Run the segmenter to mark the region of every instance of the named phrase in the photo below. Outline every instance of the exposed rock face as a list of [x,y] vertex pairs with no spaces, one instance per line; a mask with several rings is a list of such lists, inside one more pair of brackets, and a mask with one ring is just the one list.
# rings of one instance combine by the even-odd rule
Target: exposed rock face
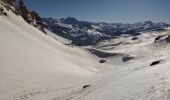
[[31,21],[35,23],[32,23],[32,24],[43,32],[46,33],[44,29],[44,28],[43,24],[42,19],[36,11],[33,11],[29,14],[31,14],[32,18],[33,21]]
[[[19,0],[18,4],[17,5],[16,0],[1,0],[3,1],[5,5],[3,6],[8,10],[10,10],[14,12],[15,14],[20,15],[22,16],[25,21],[29,24],[34,26],[43,32],[46,33],[44,29],[43,23],[41,18],[37,12],[35,11],[29,11],[26,6],[23,0]],[[0,8],[0,14],[7,15],[5,14],[7,13],[3,12],[3,8]]]
[[4,12],[4,10],[1,6],[0,8],[0,15],[7,16],[7,14],[8,13]]
[[13,6],[13,8],[16,4],[16,0],[2,0],[3,2],[10,6]]
[[18,9],[20,15],[21,13],[21,15],[24,19],[25,21],[32,25],[36,27],[43,32],[46,33],[43,26],[42,20],[38,13],[36,11],[32,11],[30,12],[27,8],[23,1],[24,0],[20,0],[19,2]]
[[30,24],[31,22],[31,16],[28,10],[23,1],[24,0],[20,0],[19,3],[19,9],[20,11],[19,12],[24,19],[24,20]]

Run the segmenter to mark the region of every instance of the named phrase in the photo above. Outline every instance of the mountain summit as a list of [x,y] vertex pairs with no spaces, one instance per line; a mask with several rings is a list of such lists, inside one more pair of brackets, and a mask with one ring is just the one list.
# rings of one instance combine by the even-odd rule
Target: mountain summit
[[67,17],[69,18],[61,18],[60,21],[66,24],[73,24],[71,25],[79,24],[79,22],[76,18],[72,17]]

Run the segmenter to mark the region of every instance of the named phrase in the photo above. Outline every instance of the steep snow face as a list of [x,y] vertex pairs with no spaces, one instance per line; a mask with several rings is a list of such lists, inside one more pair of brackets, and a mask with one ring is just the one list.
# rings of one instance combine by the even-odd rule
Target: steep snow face
[[[66,93],[72,91],[70,90],[67,91],[67,88],[73,89],[77,84],[81,85],[84,79],[91,76],[95,73],[102,70],[101,66],[98,63],[96,57],[92,56],[86,51],[76,48],[68,47],[59,42],[52,38],[44,34],[32,26],[28,24],[19,16],[17,16],[10,11],[6,11],[8,15],[7,17],[3,16],[0,16],[0,57],[0,100],[15,100],[30,99],[35,95],[43,94],[51,91],[50,95],[52,95],[56,90],[55,95],[61,95],[56,92],[60,89],[67,92],[59,92],[62,93]],[[50,98],[48,95],[45,99]],[[41,97],[43,98],[45,95]],[[33,99],[35,100],[37,97]]]
[[[75,60],[77,62],[76,60],[80,61],[80,57],[82,57],[82,62],[87,62],[85,65],[88,67],[92,66],[86,59],[86,57],[89,58],[85,51],[79,49],[67,47],[60,43],[55,41],[54,39],[42,34],[41,32],[34,28],[30,25],[24,22],[24,20],[20,17],[15,15],[11,12],[9,10],[8,15],[8,17],[2,16],[1,17],[1,28],[1,37],[3,42],[0,43],[8,43],[6,44],[2,44],[2,46],[11,46],[13,43],[16,48],[13,49],[21,49],[26,47],[26,49],[26,50],[22,50],[22,52],[26,52],[29,51],[29,49],[27,50],[28,47],[31,51],[34,51],[34,50],[31,50],[31,49],[35,49],[35,50],[35,52],[32,53],[36,53],[36,50],[37,48],[39,51],[39,49],[43,51],[44,49],[47,50],[47,54],[49,49],[49,51],[55,51],[56,55],[61,56],[61,55],[65,56],[65,61],[60,58],[58,57],[57,57],[59,61],[56,59],[56,63],[61,61],[62,64],[62,61],[65,66],[66,63],[64,63],[66,61],[67,63],[66,58],[69,62],[75,62],[72,60]],[[71,55],[75,53],[75,58]],[[61,40],[61,38],[57,37],[55,38]],[[80,68],[79,64],[77,64],[78,66],[78,68]],[[42,58],[46,59],[48,58],[44,57]],[[12,36],[15,36],[13,39]],[[21,41],[25,39],[25,41]],[[44,46],[42,47],[38,47],[40,46]],[[46,55],[44,52],[44,56]],[[3,49],[8,49],[6,48],[5,48]],[[49,60],[48,60],[46,61],[51,61]],[[72,65],[77,65],[75,64],[74,64]],[[62,65],[60,66],[65,67],[63,66]],[[86,69],[86,67],[83,68]],[[7,42],[4,41],[9,41]],[[35,46],[33,47],[30,46]],[[38,55],[38,50],[37,52]],[[16,40],[15,38],[16,36]],[[20,52],[19,50],[18,52]],[[64,39],[63,40],[64,42]],[[17,41],[14,41],[15,40]],[[18,43],[15,43],[16,42]],[[8,44],[9,42],[9,45]],[[25,43],[27,44],[24,44]],[[30,45],[31,44],[33,45]],[[19,46],[16,46],[17,45]],[[12,47],[11,48],[12,50]],[[41,53],[40,54],[41,56]],[[87,64],[88,63],[90,64]]]

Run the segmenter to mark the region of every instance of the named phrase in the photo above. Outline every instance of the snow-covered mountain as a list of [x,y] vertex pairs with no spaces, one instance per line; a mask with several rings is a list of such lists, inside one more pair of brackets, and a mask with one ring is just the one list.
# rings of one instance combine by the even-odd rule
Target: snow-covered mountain
[[114,37],[119,36],[123,34],[135,35],[139,35],[141,32],[148,31],[158,31],[165,30],[169,25],[165,23],[154,23],[151,21],[141,22],[133,24],[112,23],[95,23],[84,21],[80,21],[75,18],[71,17],[68,17],[68,18],[56,20],[52,18],[43,18],[46,28],[47,28],[56,34],[65,38],[72,40],[74,44],[82,46],[83,45],[93,45],[102,40],[116,38]]
[[[0,100],[169,100],[170,86],[170,29],[168,28],[163,31],[150,31],[152,30],[143,31],[138,35],[120,35],[119,37],[99,42],[94,46],[78,47],[74,47],[63,45],[69,42],[68,40],[58,36],[47,30],[45,30],[47,34],[44,34],[43,32],[32,25],[27,23],[23,16],[17,14],[11,9],[8,10],[0,0]],[[70,30],[74,26],[66,24],[58,20],[55,26],[57,25],[66,27]],[[152,23],[148,22],[145,28],[147,28]],[[96,34],[96,32],[89,30],[92,35]],[[134,26],[140,26],[145,23],[139,23]],[[100,26],[96,27],[92,25],[92,29],[96,29]],[[102,28],[105,23],[102,23],[101,26]],[[164,24],[162,24],[162,25],[164,29]]]
[[43,18],[44,23],[46,27],[47,28],[58,35],[63,37],[65,38],[73,41],[73,44],[80,45],[87,45],[96,43],[96,40],[100,40],[98,39],[106,37],[104,34],[97,31],[93,28],[89,22],[81,22],[74,18],[70,17],[66,19],[64,19],[56,20],[52,18]]

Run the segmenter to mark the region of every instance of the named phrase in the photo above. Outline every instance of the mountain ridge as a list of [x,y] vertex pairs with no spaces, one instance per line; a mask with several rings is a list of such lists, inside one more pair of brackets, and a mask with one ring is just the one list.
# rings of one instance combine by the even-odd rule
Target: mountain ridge
[[151,22],[153,21],[138,22],[133,24],[125,23],[111,23],[99,22],[97,23],[85,21],[80,21],[77,19],[73,17],[67,17],[69,18],[65,18],[57,19],[57,20],[53,18],[44,18],[42,19],[44,23],[46,28],[50,30],[56,34],[70,40],[72,40],[72,44],[80,46],[90,45],[94,45],[98,42],[106,39],[110,39],[114,38],[123,34],[132,35],[138,35],[141,33],[139,32],[150,31],[159,31],[166,30],[166,28],[170,26],[170,25],[162,22]]

